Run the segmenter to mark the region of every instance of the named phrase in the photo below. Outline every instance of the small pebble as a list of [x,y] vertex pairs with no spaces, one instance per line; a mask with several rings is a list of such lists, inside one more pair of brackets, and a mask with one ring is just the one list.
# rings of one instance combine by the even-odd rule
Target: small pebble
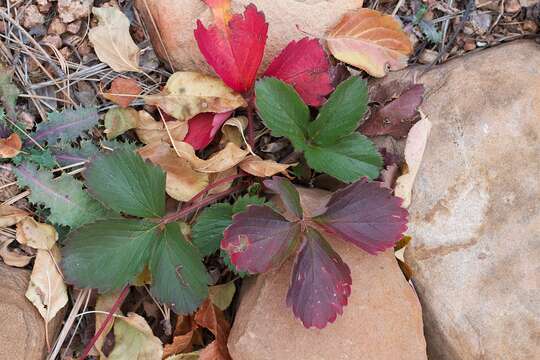
[[44,23],[45,19],[44,15],[40,13],[37,6],[35,5],[30,5],[24,9],[23,15],[22,26],[28,29],[32,28],[38,25],[40,25]]
[[62,35],[66,30],[66,25],[57,17],[55,17],[51,22],[48,28],[48,32],[49,34],[53,34]]

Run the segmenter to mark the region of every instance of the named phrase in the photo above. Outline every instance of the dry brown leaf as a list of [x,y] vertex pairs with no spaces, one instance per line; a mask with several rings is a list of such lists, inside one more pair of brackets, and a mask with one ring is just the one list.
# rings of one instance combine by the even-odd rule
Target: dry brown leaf
[[211,156],[208,160],[204,160],[197,157],[193,148],[190,144],[183,142],[175,142],[174,147],[178,155],[182,158],[190,162],[192,166],[196,171],[208,173],[217,173],[225,171],[234,167],[242,161],[247,156],[249,152],[241,149],[238,145],[231,143],[226,144],[224,148]]
[[167,129],[162,121],[156,121],[148,112],[141,110],[139,112],[138,123],[135,131],[140,141],[146,144],[150,144],[162,142],[171,143],[171,136],[174,141],[182,141],[185,137],[188,131],[188,126],[187,122],[175,121],[167,121]]
[[8,205],[0,205],[0,227],[8,227],[16,224],[30,215],[27,212],[14,206]]
[[410,130],[406,142],[404,153],[406,165],[407,165],[403,175],[397,178],[395,189],[395,195],[403,199],[402,206],[406,208],[410,205],[413,185],[417,174],[420,167],[432,124],[427,117],[420,112],[422,117]]
[[182,121],[186,121],[198,114],[203,112],[224,113],[247,105],[243,97],[228,87],[218,78],[194,72],[176,72],[169,78],[165,87],[160,94],[145,96],[145,102],[150,105],[154,105],[159,107],[167,113],[178,120]]
[[245,116],[239,116],[228,119],[222,126],[221,131],[223,135],[221,139],[221,143],[231,142],[241,147],[245,144],[248,145],[243,133],[247,126],[248,121]]
[[17,249],[13,250],[8,247],[14,240],[0,234],[0,256],[5,264],[11,266],[20,267],[24,267],[28,265],[33,257],[18,251]]
[[191,352],[194,344],[198,343],[201,337],[198,325],[194,321],[192,316],[187,315],[185,316],[180,316],[177,321],[173,336],[173,340],[171,344],[165,344],[163,356],[166,357],[184,352]]
[[56,230],[52,225],[37,222],[31,217],[26,217],[17,223],[16,239],[21,244],[29,246],[35,249],[47,250],[51,250],[58,239],[58,235]]
[[44,319],[46,323],[52,320],[59,310],[61,310],[67,303],[68,299],[67,292],[67,288],[60,273],[58,268],[61,258],[59,248],[55,244],[51,250],[38,250],[27,291],[25,295],[27,299],[31,301]]
[[407,65],[408,57],[411,53],[413,48],[408,36],[403,30],[400,22],[393,17],[374,10],[364,8],[345,14],[330,32],[327,38],[328,47],[333,56],[346,63],[357,67],[376,77],[382,77],[386,75],[387,69],[394,70],[404,69]]
[[108,110],[105,116],[104,121],[105,128],[106,128],[104,132],[109,140],[114,138],[124,133],[129,130],[137,127],[139,122],[139,116],[137,110],[130,108],[113,108]]
[[139,85],[137,80],[132,78],[128,78],[116,77],[112,82],[111,89],[106,93],[102,93],[103,97],[113,102],[123,108],[128,107],[133,100],[141,93],[141,88]]
[[222,311],[220,310],[207,299],[195,314],[195,322],[200,326],[208,329],[215,336],[215,340],[200,352],[200,360],[231,360],[227,346],[227,342],[230,330],[230,326]]
[[134,42],[129,33],[129,19],[118,9],[114,7],[104,7],[100,8],[94,7],[92,11],[99,21],[98,25],[89,31],[88,36],[93,46],[97,56],[100,60],[108,65],[117,72],[128,71],[140,72],[139,65],[139,56],[140,50]]
[[146,146],[138,150],[140,156],[151,161],[153,163],[160,166],[166,173],[166,192],[175,199],[181,201],[187,201],[207,186],[209,182],[208,174],[195,171],[187,160],[178,157],[172,148],[167,143],[154,143]]
[[258,156],[254,155],[250,155],[241,162],[240,161],[239,167],[244,171],[252,175],[259,177],[267,177],[272,176],[278,173],[281,173],[288,176],[286,170],[291,166],[297,165],[295,164],[281,164],[276,162],[272,160],[263,160]]
[[[229,169],[219,173],[213,173],[209,174],[209,183],[212,184],[225,178],[238,174],[238,170],[236,166]],[[231,187],[234,180],[231,181],[212,188],[208,192],[209,195],[216,194],[227,190]]]
[[[98,294],[95,307],[95,311],[110,312],[113,306],[121,294],[122,290],[118,290],[104,294]],[[98,338],[95,343],[94,348],[99,354],[101,358],[105,359],[104,355],[102,351],[102,347],[106,337],[112,328],[114,323],[114,317],[105,328],[101,335]],[[107,316],[106,314],[96,313],[95,326],[95,332],[98,331],[105,320]],[[120,310],[117,310],[115,314],[121,314]]]
[[9,137],[5,138],[0,138],[0,158],[12,158],[18,155],[20,151],[22,146],[22,142],[18,134],[12,133]]
[[143,317],[135,313],[129,313],[127,317],[116,318],[114,326],[115,346],[107,360],[129,360],[133,359],[142,360],[162,360],[163,350],[161,341],[153,334],[152,330]]

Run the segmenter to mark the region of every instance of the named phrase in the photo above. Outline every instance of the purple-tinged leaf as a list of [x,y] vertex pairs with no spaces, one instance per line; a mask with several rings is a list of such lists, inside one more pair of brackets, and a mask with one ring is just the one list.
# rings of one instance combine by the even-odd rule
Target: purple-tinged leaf
[[239,271],[245,271],[251,273],[259,273],[264,272],[280,264],[293,250],[299,242],[301,227],[299,223],[291,223],[267,206],[252,205],[248,207],[246,211],[233,216],[233,223],[224,232],[224,237],[221,243],[221,248],[229,254],[232,262]]
[[60,140],[67,142],[74,140],[82,134],[82,132],[86,131],[97,125],[99,118],[96,108],[81,108],[73,110],[65,110],[60,113],[56,112],[48,114],[48,121],[38,124],[36,132],[31,135],[34,140],[39,143],[46,141],[51,145]]
[[401,138],[405,137],[410,129],[419,118],[417,109],[421,104],[423,100],[424,90],[424,86],[420,84],[415,84],[406,90],[397,98],[376,110],[365,123],[363,123],[359,130],[366,136],[371,136],[390,135],[395,138]]
[[334,193],[327,205],[327,209],[325,213],[313,219],[325,232],[354,244],[371,254],[393,247],[407,229],[408,211],[401,207],[402,199],[392,195],[390,189],[381,187],[381,183],[375,182],[369,182],[364,178]]
[[349,267],[343,262],[341,258],[331,247],[327,242],[316,230],[308,228],[295,263],[291,277],[291,285],[287,294],[287,305],[292,307],[294,315],[301,320],[306,328],[315,327],[321,329],[329,323],[334,322],[338,314],[342,314],[343,308],[348,302],[348,298],[351,292],[351,285],[352,281]]
[[278,195],[279,195],[284,205],[289,212],[297,217],[298,221],[303,218],[303,212],[298,191],[297,191],[292,183],[288,179],[281,177],[274,176],[271,180],[265,180],[263,184]]

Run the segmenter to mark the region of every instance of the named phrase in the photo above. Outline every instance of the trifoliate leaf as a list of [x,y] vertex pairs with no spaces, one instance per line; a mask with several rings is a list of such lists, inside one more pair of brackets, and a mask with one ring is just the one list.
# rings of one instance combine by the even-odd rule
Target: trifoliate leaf
[[158,240],[158,228],[156,224],[145,221],[130,219],[119,219],[115,220],[104,220],[82,226],[69,234],[65,242],[63,250],[63,265],[64,275],[67,281],[79,287],[97,288],[101,293],[121,288],[134,280],[137,275],[143,271],[145,265],[148,261],[151,252],[153,241]]
[[366,176],[371,179],[377,178],[383,162],[382,158],[376,149],[373,143],[364,136],[358,133],[353,133],[341,139],[336,144],[321,146],[310,146],[305,149],[305,157],[310,167],[317,171],[326,173],[344,182],[352,182],[364,176]]
[[197,309],[208,295],[207,285],[210,280],[200,254],[195,247],[184,238],[177,223],[171,223],[166,225],[157,242],[151,257],[149,267],[153,277],[151,289],[152,294],[163,303],[170,304],[174,311],[181,314],[190,313]]
[[48,114],[48,121],[37,124],[37,130],[31,135],[34,140],[39,143],[47,141],[49,145],[54,144],[59,140],[66,142],[74,140],[84,132],[97,125],[98,121],[98,114],[96,108],[90,107],[92,108],[80,108],[73,110],[69,109],[59,113],[55,112]]
[[14,169],[18,182],[20,186],[27,186],[32,190],[28,200],[35,204],[40,204],[50,209],[50,215],[48,219],[51,223],[68,226],[74,228],[90,222],[112,216],[112,212],[90,197],[82,188],[82,183],[74,179],[72,176],[65,174],[55,179],[49,171],[43,170],[38,170],[36,166],[30,163],[24,163]]
[[365,81],[357,77],[352,77],[347,80],[339,84],[328,100],[321,109],[315,120],[309,124],[309,136],[317,145],[326,145],[335,144],[341,138],[353,132],[358,126],[361,119],[367,108],[368,96],[367,85]]
[[84,174],[87,187],[94,197],[109,207],[119,212],[141,217],[162,217],[165,213],[165,173],[158,167],[146,162],[138,155],[132,152],[124,150],[118,150],[110,154],[101,156],[90,162]]
[[256,103],[258,111],[264,123],[271,131],[273,136],[285,136],[291,141],[297,150],[303,150],[307,141],[308,129],[310,118],[309,110],[293,87],[275,78],[265,78],[258,81],[256,85]]

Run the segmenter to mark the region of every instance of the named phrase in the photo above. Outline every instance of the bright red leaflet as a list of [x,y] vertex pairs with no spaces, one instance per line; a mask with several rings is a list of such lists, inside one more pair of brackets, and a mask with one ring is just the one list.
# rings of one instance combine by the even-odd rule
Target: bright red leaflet
[[313,106],[321,106],[326,97],[333,89],[329,73],[329,62],[325,53],[318,40],[314,39],[304,38],[298,41],[291,41],[272,62],[267,69],[264,75],[275,77],[292,85],[307,104]]
[[192,118],[188,122],[188,132],[184,140],[186,142],[192,145],[195,150],[199,150],[205,148],[212,141],[224,122],[229,118],[232,112],[226,112],[224,113],[201,113]]
[[194,34],[200,50],[208,63],[228,86],[237,91],[243,93],[250,90],[254,83],[263,55],[267,37],[268,26],[263,13],[258,11],[255,5],[249,4],[242,15],[238,14],[230,15],[230,0],[205,0],[206,4],[211,8],[214,15],[215,24],[207,28],[197,19],[197,27]]

